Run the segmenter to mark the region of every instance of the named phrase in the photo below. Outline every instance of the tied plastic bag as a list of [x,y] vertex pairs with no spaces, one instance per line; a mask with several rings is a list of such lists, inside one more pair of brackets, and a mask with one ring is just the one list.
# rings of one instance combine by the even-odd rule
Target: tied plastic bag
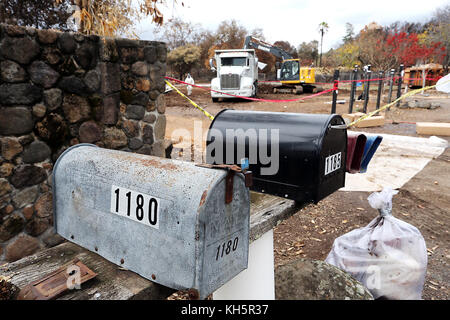
[[380,212],[380,216],[374,219],[365,227],[356,229],[336,239],[330,252],[325,261],[347,272],[367,287],[375,298],[397,299],[402,300],[421,299],[422,292],[425,279],[427,263],[427,254],[426,245],[423,237],[417,228],[392,216],[392,197],[399,192],[385,187],[381,192],[372,193],[368,198],[369,204]]

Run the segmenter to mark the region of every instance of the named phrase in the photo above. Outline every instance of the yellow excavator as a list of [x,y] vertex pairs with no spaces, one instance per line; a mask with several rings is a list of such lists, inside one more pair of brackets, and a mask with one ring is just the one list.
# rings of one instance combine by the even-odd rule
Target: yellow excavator
[[274,93],[293,93],[298,94],[303,92],[308,93],[313,93],[315,86],[315,68],[309,67],[302,67],[300,63],[300,59],[294,59],[291,54],[280,48],[255,38],[251,36],[247,36],[244,43],[244,49],[259,49],[270,53],[282,59],[281,65],[277,62],[277,80],[281,81],[281,86],[274,88]]

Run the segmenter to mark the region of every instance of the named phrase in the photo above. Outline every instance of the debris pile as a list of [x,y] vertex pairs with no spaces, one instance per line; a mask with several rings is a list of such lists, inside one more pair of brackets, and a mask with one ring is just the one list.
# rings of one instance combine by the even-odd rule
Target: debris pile
[[9,277],[0,276],[0,300],[14,300],[17,295],[19,291],[18,287],[11,283]]

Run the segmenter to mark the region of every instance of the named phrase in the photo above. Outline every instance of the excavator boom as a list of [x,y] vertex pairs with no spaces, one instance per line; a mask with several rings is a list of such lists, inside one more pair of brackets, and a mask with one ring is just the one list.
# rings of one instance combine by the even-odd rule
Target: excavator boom
[[289,53],[282,49],[274,46],[263,41],[255,38],[251,36],[247,36],[245,40],[244,47],[244,49],[248,49],[252,48],[255,49],[259,49],[270,53],[284,60],[293,59],[292,55],[289,54]]
[[[284,50],[263,41],[252,36],[247,36],[244,43],[244,49],[259,49],[268,52],[277,57],[282,59],[281,69],[277,71],[277,78],[281,81],[282,85],[281,89],[288,88],[288,92],[292,88],[294,93],[303,92],[310,92],[314,90],[315,74],[315,68],[300,68],[300,59],[294,59],[292,55]],[[280,90],[281,93],[284,90]]]

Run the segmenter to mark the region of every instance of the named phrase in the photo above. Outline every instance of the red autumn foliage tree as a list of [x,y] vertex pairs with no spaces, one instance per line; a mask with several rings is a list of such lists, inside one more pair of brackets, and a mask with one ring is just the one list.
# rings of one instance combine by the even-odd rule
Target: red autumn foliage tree
[[433,62],[438,63],[442,63],[446,53],[446,49],[441,42],[425,41],[421,41],[421,34],[413,33],[389,31],[385,29],[379,28],[370,30],[367,27],[360,32],[356,41],[359,50],[358,59],[364,64],[371,64],[375,70],[388,70],[392,68],[396,68],[401,64],[408,66],[425,63]]
[[412,33],[408,34],[404,32],[399,32],[387,36],[384,42],[379,44],[385,47],[388,50],[384,50],[388,57],[393,57],[399,65],[401,63],[407,66],[411,66],[417,63],[424,63],[431,62],[442,63],[442,61],[445,56],[445,47],[439,42],[433,42],[429,44],[421,44],[417,33]]

